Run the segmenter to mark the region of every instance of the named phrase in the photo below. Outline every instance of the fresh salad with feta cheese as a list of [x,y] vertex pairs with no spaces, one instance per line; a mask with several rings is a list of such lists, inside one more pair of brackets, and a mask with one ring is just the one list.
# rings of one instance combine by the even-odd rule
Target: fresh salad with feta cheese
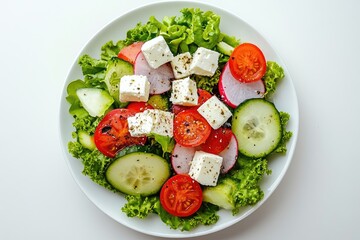
[[241,41],[235,36],[230,36],[220,30],[220,16],[213,12],[190,8],[183,8],[178,16],[169,16],[159,20],[152,15],[147,23],[139,23],[126,33],[126,38],[116,42],[110,41],[101,46],[101,55],[97,58],[84,54],[78,60],[84,77],[70,82],[67,87],[67,100],[69,104],[69,112],[74,118],[72,140],[68,144],[68,151],[84,165],[83,173],[96,183],[126,199],[126,203],[120,210],[129,217],[145,218],[151,214],[156,214],[169,228],[188,231],[198,226],[215,224],[219,220],[218,210],[225,209],[235,215],[244,207],[257,204],[264,196],[260,184],[265,175],[271,174],[268,164],[268,157],[278,154],[286,154],[286,144],[293,134],[285,128],[291,116],[276,107],[272,99],[278,83],[284,78],[284,71],[276,62],[266,59],[259,45]]

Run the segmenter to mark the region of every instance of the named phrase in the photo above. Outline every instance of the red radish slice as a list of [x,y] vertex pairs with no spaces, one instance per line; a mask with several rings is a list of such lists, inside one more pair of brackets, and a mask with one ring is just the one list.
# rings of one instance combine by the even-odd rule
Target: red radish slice
[[171,82],[170,80],[174,79],[174,76],[173,71],[171,67],[168,63],[161,65],[158,69],[154,69],[150,67],[142,52],[140,52],[137,56],[135,60],[134,67],[134,74],[137,75],[142,75],[147,76],[148,79],[150,83],[150,94],[160,94],[170,90],[171,86]]
[[247,99],[254,98],[262,98],[265,92],[265,86],[262,80],[250,83],[243,83],[235,79],[232,75],[230,70],[228,62],[224,67],[224,68],[221,74],[218,86],[221,97],[224,102],[233,108],[237,107],[239,104]]
[[221,173],[224,174],[228,172],[235,164],[238,156],[238,145],[237,140],[234,134],[233,134],[229,144],[223,151],[219,153],[219,156],[223,157],[223,161],[221,169]]
[[172,153],[171,160],[172,166],[176,174],[186,174],[189,172],[190,168],[190,164],[192,160],[196,150],[196,148],[192,147],[186,147],[182,146],[179,144],[175,144],[175,146]]

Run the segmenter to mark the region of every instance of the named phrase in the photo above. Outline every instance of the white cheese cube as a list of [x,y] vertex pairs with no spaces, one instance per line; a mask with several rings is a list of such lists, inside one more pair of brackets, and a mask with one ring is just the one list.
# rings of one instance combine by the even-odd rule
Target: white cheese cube
[[190,75],[191,74],[190,70],[190,66],[192,59],[192,57],[190,53],[189,52],[185,52],[176,56],[172,59],[171,64],[175,78],[178,79],[184,78]]
[[174,114],[170,112],[154,109],[144,110],[144,114],[148,114],[152,116],[153,120],[153,124],[152,126],[151,133],[156,134],[163,136],[166,136],[173,137],[173,122]]
[[120,102],[126,102],[131,101],[140,102],[144,102],[148,101],[149,96],[150,84],[146,76],[140,75],[126,75],[121,78],[119,88],[119,96]]
[[150,66],[151,67],[155,69],[164,64],[171,61],[173,57],[173,55],[163,36],[159,36],[146,42],[142,45],[141,50],[145,57],[145,58]]
[[209,186],[216,186],[222,164],[223,158],[220,156],[213,154],[201,151],[196,151],[192,161],[191,164],[189,172],[190,177],[198,182],[202,185]]
[[177,80],[173,80],[172,83],[172,90],[170,100],[173,104],[187,106],[194,106],[198,104],[198,96],[197,91],[196,82],[187,77],[188,78]]
[[211,126],[213,129],[217,129],[221,127],[232,115],[232,114],[225,104],[219,100],[216,96],[212,96],[212,97],[202,104],[197,110],[207,121]]
[[142,114],[144,113],[142,112],[135,114],[135,116],[129,117],[127,119],[129,131],[131,136],[135,137],[139,137],[146,136],[150,134],[153,126],[153,118],[149,115]]
[[173,137],[173,113],[165,111],[154,109],[149,109],[139,113],[135,114],[135,116],[129,117],[127,119],[130,135],[137,137],[143,136],[147,136],[151,134],[157,134],[162,136],[166,136]]
[[192,74],[207,76],[213,76],[215,72],[218,67],[218,61],[220,54],[220,53],[201,47],[199,47],[195,52],[193,56],[193,59],[190,66],[190,70]]

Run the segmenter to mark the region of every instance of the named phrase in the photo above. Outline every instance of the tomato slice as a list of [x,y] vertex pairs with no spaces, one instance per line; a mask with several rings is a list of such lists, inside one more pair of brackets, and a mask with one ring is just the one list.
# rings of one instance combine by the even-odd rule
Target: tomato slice
[[212,97],[212,94],[209,92],[203,89],[201,89],[199,88],[197,92],[198,94],[198,105],[196,106],[200,106],[205,102]]
[[144,145],[147,139],[146,137],[132,137],[129,132],[127,120],[128,117],[135,115],[134,111],[127,109],[115,109],[106,114],[105,116],[100,122],[96,128],[94,134],[94,141],[96,146],[98,150],[106,156],[111,158],[115,157],[117,152],[128,146],[135,145]]
[[130,102],[126,108],[133,111],[137,113],[140,112],[142,112],[148,109],[153,109],[153,107],[149,104],[146,102],[131,102],[131,104]]
[[209,136],[211,132],[211,127],[206,120],[206,119],[199,114],[196,109],[188,109],[182,111],[176,115],[175,114],[174,121],[174,138],[176,142],[183,146],[187,147],[191,147],[198,146],[205,142]]
[[201,145],[201,150],[211,153],[216,154],[218,154],[224,150],[229,144],[232,137],[232,133],[231,129],[227,128],[221,128],[214,130],[213,128],[209,136],[205,143]]
[[166,181],[161,190],[160,195],[160,202],[163,208],[169,213],[175,216],[182,217],[186,217],[191,215],[195,213],[201,206],[203,198],[202,191],[200,184],[187,175],[180,174],[172,177]]
[[132,44],[121,49],[119,53],[118,54],[118,58],[122,59],[132,64],[134,64],[136,57],[141,50],[141,48],[144,43],[142,42],[136,42]]
[[233,51],[229,59],[229,64],[230,70],[234,78],[235,78],[241,82],[253,82],[261,79],[264,75],[266,71],[266,61],[264,55],[260,49],[256,45],[249,43],[243,43],[236,47]]

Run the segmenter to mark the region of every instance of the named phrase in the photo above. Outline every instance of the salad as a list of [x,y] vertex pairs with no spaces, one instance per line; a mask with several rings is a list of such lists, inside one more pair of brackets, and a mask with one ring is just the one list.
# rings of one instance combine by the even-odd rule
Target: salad
[[84,165],[83,173],[96,183],[124,197],[128,201],[120,210],[129,217],[145,218],[151,214],[157,214],[162,221],[171,228],[188,231],[198,226],[215,224],[219,218],[217,212],[221,209],[226,209],[236,215],[242,207],[254,205],[265,196],[259,185],[264,176],[272,173],[267,164],[269,156],[286,153],[286,144],[293,134],[285,129],[290,118],[288,113],[278,110],[272,101],[278,83],[284,76],[284,71],[277,63],[266,59],[258,45],[244,42],[221,31],[220,26],[220,16],[213,12],[190,8],[183,8],[179,16],[164,17],[161,21],[152,16],[146,24],[140,23],[126,32],[126,38],[117,42],[109,41],[102,46],[100,58],[95,58],[86,54],[80,57],[78,62],[82,70],[83,78],[72,81],[67,87],[67,100],[70,106],[68,111],[74,118],[73,140],[68,143],[68,151]]

